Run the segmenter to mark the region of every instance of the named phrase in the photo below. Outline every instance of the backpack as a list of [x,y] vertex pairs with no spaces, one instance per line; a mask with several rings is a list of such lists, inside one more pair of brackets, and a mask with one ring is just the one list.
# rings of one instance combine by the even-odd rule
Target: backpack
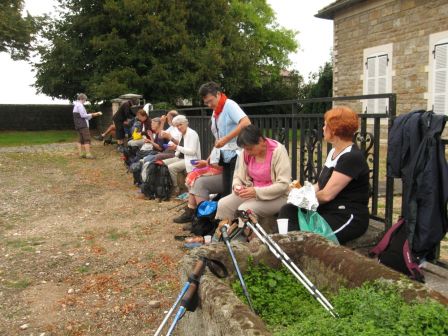
[[122,160],[123,160],[126,167],[129,168],[132,163],[133,163],[137,153],[139,149],[138,148],[138,147],[127,146],[123,148],[122,155]]
[[391,228],[387,230],[380,242],[369,252],[369,257],[377,257],[379,262],[397,271],[407,275],[412,279],[424,283],[424,277],[419,267],[415,261],[409,244],[406,223],[404,218],[400,218]]
[[200,236],[211,235],[215,232],[218,222],[215,218],[218,202],[216,201],[202,201],[197,206],[193,217],[192,226],[191,232],[196,235]]
[[158,198],[160,201],[164,201],[169,200],[172,186],[172,182],[168,167],[166,165],[154,162],[149,164],[145,164],[144,168],[142,171],[142,181],[143,179],[142,187],[142,191],[146,197],[150,199],[154,199]]

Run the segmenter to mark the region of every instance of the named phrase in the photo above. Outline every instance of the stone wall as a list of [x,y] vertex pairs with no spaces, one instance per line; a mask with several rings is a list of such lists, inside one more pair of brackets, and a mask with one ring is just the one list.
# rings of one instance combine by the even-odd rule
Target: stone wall
[[[249,307],[241,302],[229,287],[229,282],[237,280],[231,258],[224,244],[211,244],[194,250],[182,259],[181,264],[182,283],[186,280],[200,256],[220,260],[226,267],[230,274],[229,278],[220,280],[207,269],[201,280],[199,291],[199,306],[195,312],[187,312],[177,327],[180,335],[219,335],[224,336],[271,335],[261,319],[250,311]],[[312,234],[300,232],[291,232],[287,236],[279,235],[272,236],[313,284],[320,290],[327,289],[335,291],[341,286],[350,287],[356,287],[365,282],[381,278],[401,282],[404,276],[379,264],[375,260],[369,259],[345,247],[337,246],[318,236]],[[267,265],[276,268],[280,266],[280,261],[275,258],[259,240],[255,239],[248,244],[237,242],[232,242],[233,251],[243,274],[248,266],[248,255],[253,258],[254,263],[262,262]],[[448,298],[418,283],[406,281],[402,283],[404,299],[410,300],[420,297],[431,297],[448,306]]]
[[[427,100],[425,96],[428,87],[429,35],[435,33],[448,30],[448,0],[433,0],[429,1],[415,0],[380,0],[376,1],[363,1],[335,14],[334,21],[334,96],[363,95],[363,82],[362,77],[364,70],[363,53],[364,49],[391,43],[393,44],[392,78],[392,92],[397,93],[397,114],[405,113],[415,108],[427,108]],[[362,109],[360,103],[352,103],[353,108],[359,113]]]

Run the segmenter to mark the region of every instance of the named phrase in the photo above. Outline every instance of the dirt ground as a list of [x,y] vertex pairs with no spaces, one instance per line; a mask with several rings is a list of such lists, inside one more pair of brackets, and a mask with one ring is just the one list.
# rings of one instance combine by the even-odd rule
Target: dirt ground
[[93,150],[97,158],[93,160],[79,159],[75,153],[73,144],[26,147],[19,149],[0,149],[0,301],[0,335],[144,335],[153,334],[180,290],[177,266],[180,259],[186,252],[181,242],[174,240],[174,235],[183,235],[182,226],[171,222],[181,208],[172,209],[179,201],[161,202],[136,199],[137,190],[132,184],[132,176],[126,173],[115,147],[96,143]]

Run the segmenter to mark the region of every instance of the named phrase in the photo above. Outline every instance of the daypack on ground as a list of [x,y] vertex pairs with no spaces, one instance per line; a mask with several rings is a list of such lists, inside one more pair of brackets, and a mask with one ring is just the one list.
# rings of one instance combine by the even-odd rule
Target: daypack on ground
[[377,257],[379,262],[397,271],[407,275],[411,278],[424,283],[424,277],[415,261],[409,246],[408,235],[405,219],[401,218],[388,230],[387,230],[380,242],[369,252],[369,257]]
[[143,180],[142,186],[141,188],[144,195],[150,199],[154,199],[158,198],[160,201],[164,201],[169,200],[172,186],[172,182],[169,171],[168,166],[154,162],[149,164],[147,162],[144,166],[143,170],[146,175],[142,176]]
[[218,201],[201,201],[198,205],[195,211],[194,217],[192,223],[192,227],[191,232],[196,235],[200,236],[209,235],[213,235],[218,223],[215,217],[217,209]]

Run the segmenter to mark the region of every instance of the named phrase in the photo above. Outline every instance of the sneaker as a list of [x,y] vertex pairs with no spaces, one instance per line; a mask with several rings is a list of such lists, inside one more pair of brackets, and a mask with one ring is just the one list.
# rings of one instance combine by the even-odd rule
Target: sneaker
[[85,158],[88,159],[95,159],[95,155],[94,157],[93,155],[89,153],[85,155]]
[[188,207],[184,210],[184,213],[180,215],[180,216],[173,219],[174,224],[175,223],[182,224],[192,222],[195,210]]
[[104,135],[103,137],[100,133],[100,135],[94,136],[94,140],[95,139],[99,141],[103,141],[104,139]]
[[123,145],[118,145],[117,147],[117,151],[121,153],[123,153],[125,148],[125,146]]
[[188,192],[185,192],[181,194],[176,197],[176,199],[180,200],[184,200],[188,199],[189,196]]
[[86,154],[84,153],[82,154],[81,155],[80,153],[79,158],[84,159],[82,158],[86,158]]

